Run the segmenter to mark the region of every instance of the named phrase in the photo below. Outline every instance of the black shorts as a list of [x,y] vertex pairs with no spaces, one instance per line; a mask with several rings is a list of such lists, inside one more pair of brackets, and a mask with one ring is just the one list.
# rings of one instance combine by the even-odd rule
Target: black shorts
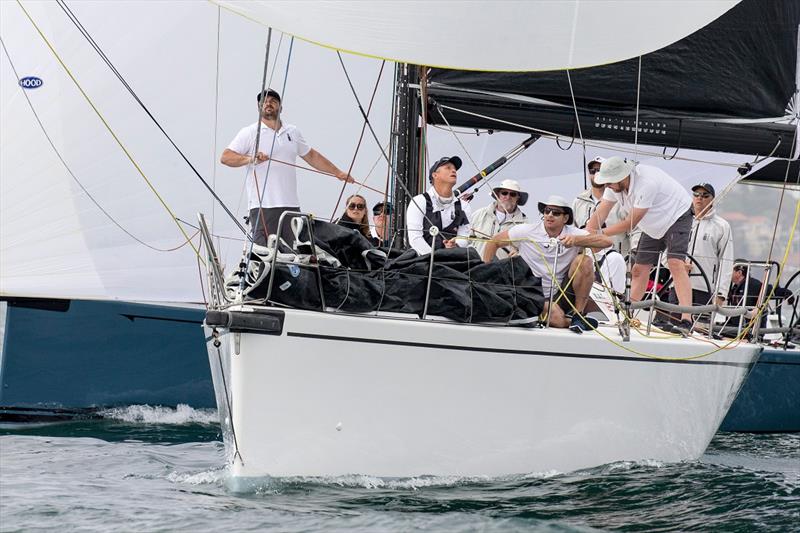
[[[251,228],[251,232],[255,243],[264,246],[267,244],[267,236],[276,233],[281,214],[288,211],[295,212],[299,212],[300,207],[277,207],[273,208],[261,208],[261,213],[259,216],[259,208],[250,208],[248,222]],[[292,217],[287,215],[284,219],[281,229],[281,236],[290,247],[294,240],[290,222]]]
[[666,249],[668,259],[676,259],[685,260],[688,252],[693,216],[690,209],[677,219],[661,238],[655,239],[643,232],[634,255],[636,264],[655,265],[661,252]]

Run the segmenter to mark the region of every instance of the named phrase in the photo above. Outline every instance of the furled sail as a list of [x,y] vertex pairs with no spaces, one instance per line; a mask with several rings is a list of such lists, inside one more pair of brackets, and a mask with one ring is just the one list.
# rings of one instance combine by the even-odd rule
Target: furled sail
[[619,61],[658,50],[691,34],[719,17],[738,2],[728,0],[650,0],[646,2],[632,2],[624,0],[539,2],[505,1],[486,2],[416,1],[401,0],[373,2],[347,1],[258,1],[220,0],[220,5],[273,28],[320,45],[358,54],[412,64],[484,71],[534,71],[591,66]]
[[[641,71],[638,58],[592,67],[558,71],[527,73],[482,73],[459,70],[433,69],[429,76],[431,97],[439,104],[449,124],[469,127],[524,131],[528,125],[565,135],[577,134],[572,96],[579,112],[583,137],[632,142],[637,110],[640,122],[639,143],[744,153],[770,154],[778,145],[773,155],[791,157],[794,141],[794,127],[786,124],[752,124],[782,118],[796,91],[796,71],[800,3],[793,0],[758,1],[745,0],[703,28],[665,48],[641,55]],[[442,117],[433,110],[430,121],[443,124]],[[602,31],[592,31],[590,36],[595,37]]]

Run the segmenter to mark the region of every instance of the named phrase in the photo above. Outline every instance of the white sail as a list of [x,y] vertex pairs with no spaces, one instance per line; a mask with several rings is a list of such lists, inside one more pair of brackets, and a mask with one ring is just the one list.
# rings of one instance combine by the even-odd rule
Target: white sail
[[323,1],[219,0],[220,4],[255,21],[320,45],[367,56],[414,64],[450,68],[487,71],[532,71],[593,66],[622,60],[648,53],[678,41],[713,21],[739,2],[732,0],[650,0],[644,3],[625,0],[582,1],[419,1],[402,0],[371,2],[349,1],[327,2]]

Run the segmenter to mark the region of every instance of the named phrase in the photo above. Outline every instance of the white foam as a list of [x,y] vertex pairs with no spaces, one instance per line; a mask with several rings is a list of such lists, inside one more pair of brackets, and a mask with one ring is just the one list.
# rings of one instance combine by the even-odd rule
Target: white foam
[[169,424],[173,425],[188,424],[219,424],[219,419],[217,411],[213,409],[194,409],[184,404],[180,404],[175,408],[144,405],[136,405],[109,409],[99,412],[102,417],[133,423],[156,424]]
[[216,470],[212,470],[195,473],[188,473],[170,472],[166,477],[167,480],[174,483],[194,485],[211,484],[216,484],[227,478],[227,469],[216,469]]

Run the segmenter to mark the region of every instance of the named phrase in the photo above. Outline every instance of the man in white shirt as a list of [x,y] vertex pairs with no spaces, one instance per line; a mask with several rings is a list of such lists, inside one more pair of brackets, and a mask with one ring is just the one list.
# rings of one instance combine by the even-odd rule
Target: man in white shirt
[[[598,209],[587,224],[587,230],[610,236],[620,234],[638,226],[643,232],[635,254],[635,261],[631,271],[631,299],[636,301],[643,297],[651,268],[657,261],[661,251],[667,250],[667,264],[672,277],[679,304],[683,306],[692,306],[691,287],[685,263],[691,229],[691,200],[687,191],[667,173],[656,167],[638,164],[633,161],[614,156],[603,162],[596,178],[597,183],[608,185]],[[626,219],[603,228],[603,224],[616,202],[629,214]],[[692,326],[691,313],[683,313],[678,327],[681,332],[688,333]]]
[[[606,188],[606,184],[599,184],[595,181],[595,177],[599,171],[601,165],[606,159],[599,156],[588,162],[587,171],[590,187],[578,195],[573,202],[573,210],[576,228],[585,228],[589,220],[598,207]],[[641,232],[634,227],[632,231],[612,236],[613,249],[621,253],[623,257],[628,255],[638,242]],[[610,225],[625,219],[628,214],[622,211],[619,204],[615,204],[606,220],[606,224]]]
[[[493,259],[498,247],[513,243],[518,247],[520,254],[535,275],[541,279],[545,302],[544,312],[549,315],[549,322],[552,327],[569,328],[578,333],[597,326],[597,321],[589,317],[582,317],[594,279],[592,258],[583,253],[585,247],[600,249],[611,246],[611,239],[605,235],[593,234],[574,226],[572,209],[565,199],[558,196],[552,196],[538,205],[543,221],[533,224],[517,225],[494,236],[484,249],[483,260],[488,263]],[[570,286],[564,290],[568,297],[562,296],[559,286],[563,287],[568,279],[572,280]],[[549,303],[551,296],[555,304],[551,310]],[[573,314],[573,305],[579,314]],[[558,284],[554,285],[553,276]]]
[[[420,255],[428,254],[433,250],[442,248],[467,247],[470,228],[469,218],[471,213],[468,203],[457,199],[452,192],[457,180],[457,171],[462,165],[461,159],[456,156],[441,158],[432,165],[429,172],[429,179],[432,184],[425,193],[415,196],[409,204],[406,213],[407,234],[410,246]],[[439,229],[435,238],[429,231],[432,225]]]
[[[471,236],[479,238],[471,245],[482,255],[486,242],[480,239],[487,239],[502,231],[527,222],[527,215],[519,208],[527,203],[528,193],[523,191],[517,181],[510,179],[506,179],[492,189],[493,203],[474,212],[471,218]],[[508,257],[510,252],[517,249],[513,245],[507,248],[499,248],[496,254],[496,258],[501,259]]]
[[[261,118],[259,122],[243,128],[222,153],[221,163],[229,167],[253,166],[252,172],[249,167],[246,185],[248,197],[249,221],[254,242],[261,245],[266,245],[267,236],[276,232],[280,217],[283,212],[300,210],[297,188],[295,163],[297,155],[316,170],[334,175],[340,180],[352,183],[354,179],[339,169],[325,157],[307,144],[300,131],[293,125],[283,123],[280,117],[282,107],[281,96],[271,88],[257,95]],[[292,241],[289,220],[285,218],[280,235],[288,242]]]

